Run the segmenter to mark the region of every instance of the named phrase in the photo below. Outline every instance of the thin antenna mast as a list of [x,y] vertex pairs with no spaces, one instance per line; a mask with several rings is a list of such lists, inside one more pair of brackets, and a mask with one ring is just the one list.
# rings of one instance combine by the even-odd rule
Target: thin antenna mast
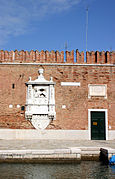
[[88,8],[87,6],[86,13],[86,53],[87,51],[87,47],[88,35]]
[[65,43],[65,50],[66,52],[68,47],[67,46],[67,40]]

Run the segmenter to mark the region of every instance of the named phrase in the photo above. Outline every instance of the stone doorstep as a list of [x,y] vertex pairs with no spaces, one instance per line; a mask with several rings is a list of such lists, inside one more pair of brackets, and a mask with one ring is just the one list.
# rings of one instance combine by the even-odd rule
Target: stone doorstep
[[101,149],[98,147],[79,147],[81,148],[75,147],[71,147],[66,149],[62,149],[44,150],[30,150],[32,149],[24,150],[0,150],[0,159],[31,159],[35,158],[42,159],[48,159],[46,158],[53,159],[72,159],[81,160],[81,158],[86,157],[92,159],[92,156],[95,156],[99,158],[100,152],[101,151],[103,151],[105,155],[109,153],[108,158],[112,157],[110,156],[114,154],[115,154],[115,149],[109,148],[101,148]]
[[27,159],[25,158],[30,159],[36,158],[41,159],[45,159],[49,158],[54,159],[72,159],[81,160],[82,155],[84,156],[88,155],[87,156],[91,157],[93,155],[99,156],[99,151],[98,153],[99,149],[96,153],[96,151],[84,151],[84,152],[80,149],[77,147],[73,147],[66,149],[62,149],[46,150],[0,150],[0,159]]
[[62,149],[46,150],[0,150],[0,157],[1,161],[3,159],[31,159],[35,158],[38,159],[49,159],[47,158],[52,159],[72,159],[81,160],[81,151],[80,149],[76,149],[76,151],[74,147],[74,150],[70,149]]
[[[62,149],[58,149],[42,150],[30,150],[32,149],[28,150],[30,149],[26,150],[0,150],[0,154],[34,154],[32,155],[37,154],[94,154],[92,153],[97,154],[100,152],[100,148],[90,147],[79,147],[81,148],[75,147],[70,147],[72,148]],[[112,152],[114,150],[113,148]]]

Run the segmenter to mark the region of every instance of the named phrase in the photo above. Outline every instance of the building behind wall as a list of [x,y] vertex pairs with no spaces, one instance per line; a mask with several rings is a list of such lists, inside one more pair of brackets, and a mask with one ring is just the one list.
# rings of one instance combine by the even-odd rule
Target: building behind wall
[[[32,131],[36,130],[31,123],[31,122],[25,119],[26,88],[25,84],[31,75],[32,80],[36,79],[38,75],[38,69],[43,67],[44,71],[44,76],[46,80],[49,80],[52,75],[54,83],[56,83],[55,88],[55,98],[56,116],[56,120],[53,120],[48,126],[45,131],[48,132],[54,132],[53,134],[57,135],[58,130],[62,138],[67,134],[71,136],[74,135],[73,138],[84,139],[110,139],[108,140],[115,139],[115,52],[86,52],[86,61],[84,61],[84,53],[77,50],[74,56],[74,51],[70,52],[66,51],[66,58],[64,61],[64,52],[52,51],[51,52],[45,51],[30,51],[32,52],[24,51],[9,51],[11,52],[1,50],[0,53],[0,131],[4,132],[9,130],[14,131],[21,129],[21,131],[29,129],[33,129]],[[38,130],[37,133],[41,133]],[[74,58],[76,55],[76,59]]]

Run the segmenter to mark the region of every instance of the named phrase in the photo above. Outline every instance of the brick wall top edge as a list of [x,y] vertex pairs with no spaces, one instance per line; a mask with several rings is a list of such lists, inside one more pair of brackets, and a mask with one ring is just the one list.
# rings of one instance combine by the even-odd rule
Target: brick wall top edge
[[[35,51],[39,52],[43,51],[41,52],[49,52],[49,53],[53,52],[57,53],[55,52],[59,52],[59,53],[63,51],[62,49],[62,51],[54,50],[49,51],[47,50],[40,50],[42,51],[36,50],[29,50],[31,51],[25,50],[9,50],[11,51],[1,49],[0,52],[2,51],[3,52],[9,52],[7,53],[12,52],[16,52],[20,53],[21,52],[26,52],[30,53],[32,51],[33,52],[37,52]],[[106,53],[107,52],[111,53],[115,53],[115,50],[111,51],[86,51],[89,53],[95,52],[96,53],[97,52],[102,53],[102,52]],[[77,51],[80,53],[83,52],[85,51],[81,51],[81,52],[77,49],[75,50]],[[74,50],[68,51],[67,49],[67,52],[71,52],[74,51]]]
[[[65,51],[67,52],[61,51],[62,52],[51,50],[52,51],[45,50],[47,51],[41,50],[42,51],[34,50],[28,51],[20,50],[22,51],[14,50],[16,51],[11,50],[11,51],[4,50],[0,50],[0,62],[9,62],[14,63],[18,62],[25,63],[35,63],[33,62],[40,63],[76,63],[83,64],[81,63],[96,64],[107,64],[105,63],[115,64],[115,51],[87,51],[86,54],[86,59],[84,59],[84,52],[79,52],[78,48],[76,51],[76,53],[74,50],[70,51]],[[65,57],[64,55],[65,52]],[[76,55],[76,60],[75,58]]]

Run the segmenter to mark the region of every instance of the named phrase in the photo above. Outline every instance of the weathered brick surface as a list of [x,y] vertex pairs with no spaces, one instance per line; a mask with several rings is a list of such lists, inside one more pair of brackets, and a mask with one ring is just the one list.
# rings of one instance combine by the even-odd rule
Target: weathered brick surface
[[[54,81],[56,82],[55,88],[56,110],[56,120],[52,121],[51,125],[49,125],[47,129],[67,129],[82,130],[80,129],[87,130],[88,128],[88,109],[108,109],[108,115],[109,125],[111,125],[111,129],[115,131],[115,66],[95,66],[75,65],[71,66],[67,65],[57,66],[47,65],[43,64],[44,72],[44,76],[48,81],[52,75]],[[0,67],[0,128],[18,128],[24,129],[33,128],[29,121],[26,121],[24,117],[24,111],[21,110],[21,108],[17,108],[17,105],[25,106],[26,98],[26,87],[25,83],[29,80],[28,79],[30,75],[34,81],[37,77],[39,65],[22,65],[24,64],[16,65],[5,65],[1,64]],[[90,99],[88,99],[88,84],[107,84],[107,99],[104,99],[104,97],[93,97]],[[61,86],[61,82],[80,82],[81,86],[74,86],[70,87],[65,86]],[[60,60],[58,52],[56,52],[57,56],[56,61]],[[9,108],[9,104],[13,104],[13,108]],[[66,105],[66,109],[62,109],[62,105]],[[12,84],[14,84],[14,89],[12,88]],[[49,58],[47,54],[47,59]],[[42,59],[39,58],[38,61]],[[4,55],[7,56],[7,53]],[[23,58],[25,58],[23,54]]]

